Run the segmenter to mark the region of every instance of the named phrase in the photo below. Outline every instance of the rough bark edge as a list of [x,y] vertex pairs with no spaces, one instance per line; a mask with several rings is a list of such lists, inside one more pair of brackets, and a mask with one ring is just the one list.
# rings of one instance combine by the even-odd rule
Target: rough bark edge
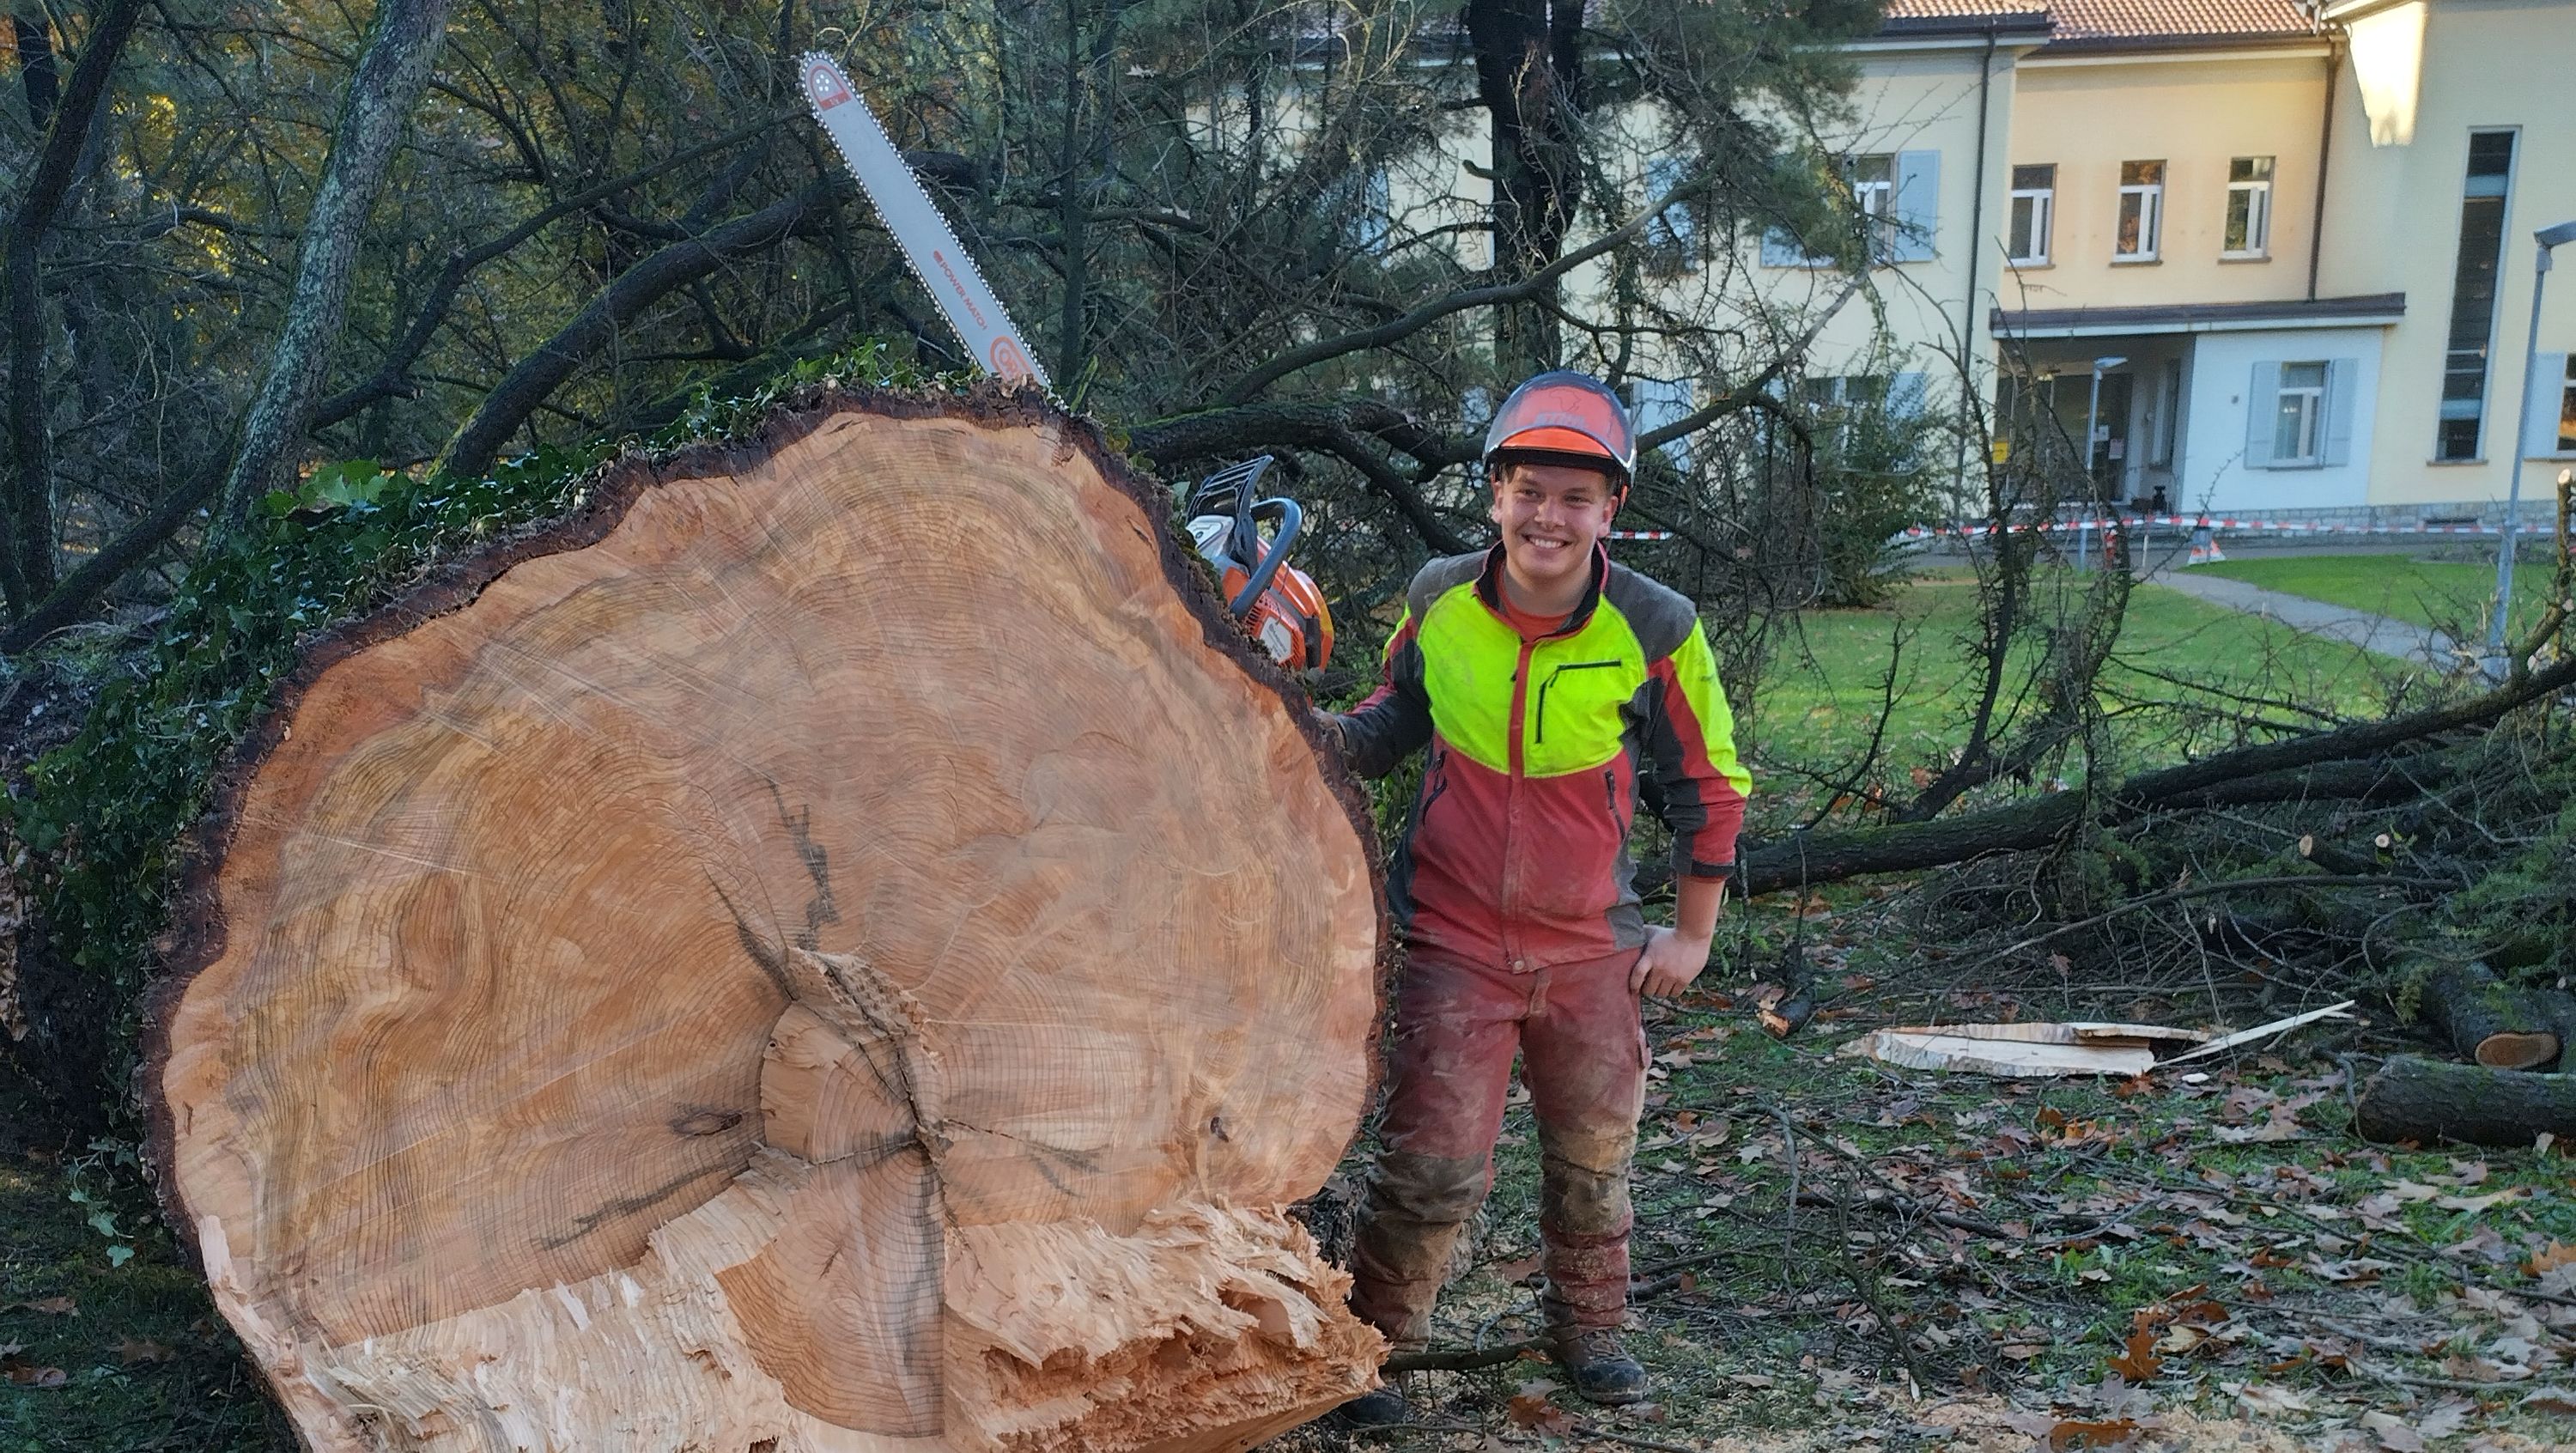
[[[247,792],[313,687],[333,665],[473,604],[488,587],[521,563],[596,545],[615,529],[647,490],[671,482],[758,469],[835,417],[856,412],[894,420],[957,419],[992,429],[1055,424],[1104,479],[1136,502],[1152,526],[1164,577],[1201,625],[1203,639],[1278,697],[1310,748],[1361,844],[1370,873],[1377,924],[1376,1022],[1382,1025],[1396,960],[1380,843],[1367,796],[1310,710],[1304,690],[1233,623],[1193,551],[1185,551],[1171,525],[1172,496],[1111,448],[1094,420],[1064,413],[1037,392],[986,381],[960,394],[817,386],[791,394],[741,438],[695,442],[661,454],[633,450],[595,469],[577,508],[431,568],[420,580],[365,612],[316,632],[298,646],[296,665],[273,682],[271,704],[217,772],[211,806],[181,840],[170,871],[170,920],[156,944],[152,976],[144,990],[140,1059],[132,1088],[147,1121],[143,1159],[164,1219],[192,1269],[204,1274],[194,1223],[175,1181],[175,1121],[158,1088],[170,1057],[169,1022],[187,988],[229,945],[219,882]],[[1373,1098],[1380,1072],[1373,1028],[1365,1101]]]

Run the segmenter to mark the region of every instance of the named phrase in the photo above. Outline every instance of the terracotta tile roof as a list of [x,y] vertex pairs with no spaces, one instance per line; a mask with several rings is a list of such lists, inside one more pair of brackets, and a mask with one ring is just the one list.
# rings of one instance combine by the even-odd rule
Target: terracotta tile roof
[[1910,29],[1930,23],[2047,14],[2053,43],[2223,39],[2316,34],[2313,0],[1887,0],[1886,17],[1893,28]]

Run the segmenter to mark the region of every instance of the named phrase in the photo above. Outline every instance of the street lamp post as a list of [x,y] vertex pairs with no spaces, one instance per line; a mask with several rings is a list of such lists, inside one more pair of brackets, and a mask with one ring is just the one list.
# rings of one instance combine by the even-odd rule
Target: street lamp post
[[[2092,493],[2099,496],[2098,477],[2094,459],[2095,435],[2098,424],[2099,400],[2103,372],[2127,362],[2125,356],[2106,356],[2093,359],[2086,427],[2084,433],[2085,452],[2083,456],[2089,485],[2096,486]],[[2076,567],[2079,571],[2085,569],[2090,549],[2090,526],[2089,519],[2080,523]],[[2087,499],[2088,506],[2096,501]]]
[[2505,646],[2507,615],[2510,606],[2525,445],[2530,433],[2530,413],[2534,395],[2542,301],[2555,247],[2576,240],[2576,220],[2537,230],[2536,268],[2525,359],[2523,395],[2517,417],[2517,426],[2506,451],[2509,470],[2508,507],[2498,562],[2496,596],[2492,605],[2485,666],[2490,679],[2501,679],[2506,671]]

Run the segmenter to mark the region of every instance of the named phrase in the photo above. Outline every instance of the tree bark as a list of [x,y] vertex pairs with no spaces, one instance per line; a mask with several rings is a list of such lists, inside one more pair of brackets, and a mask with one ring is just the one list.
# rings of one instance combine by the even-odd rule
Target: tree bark
[[1322,1184],[1355,1130],[1372,1086],[1382,920],[1367,811],[1290,684],[1246,643],[1165,527],[1165,494],[1032,394],[986,389],[963,400],[829,394],[741,445],[613,466],[586,513],[480,560],[318,644],[230,773],[181,899],[144,1078],[158,1180],[216,1295],[312,1449],[487,1447],[486,1430],[542,1416],[545,1449],[823,1448],[905,1436],[913,1449],[1241,1448],[1369,1387],[1383,1343],[1341,1306],[1347,1285],[1281,1211]]
[[42,250],[70,190],[80,156],[106,96],[108,80],[141,15],[144,0],[116,0],[100,17],[59,93],[53,88],[54,60],[49,48],[28,60],[27,93],[32,115],[40,99],[48,103],[42,143],[8,224],[0,276],[5,276],[9,338],[7,415],[13,445],[5,493],[0,495],[0,605],[12,619],[28,610],[55,585],[57,544],[45,379],[44,314],[40,275]]
[[2558,1059],[2561,1048],[2557,1029],[2546,1008],[2533,996],[2499,981],[2483,961],[2433,968],[2424,981],[2422,1005],[2426,1020],[2444,1033],[2458,1055],[2490,1069],[2530,1070],[2544,1067]]
[[428,80],[455,0],[381,0],[364,53],[346,91],[330,154],[300,241],[294,286],[272,364],[247,415],[240,448],[223,486],[217,528],[229,529],[246,520],[253,505],[271,491],[285,486],[305,447],[305,438],[341,329],[369,214],[390,165],[395,147]]
[[[1539,0],[1469,0],[1465,18],[1477,68],[1479,96],[1490,120],[1494,270],[1501,279],[1524,279],[1540,272],[1557,257],[1572,223],[1578,194],[1578,155],[1573,134],[1582,108],[1580,37],[1584,6]],[[1507,372],[1528,373],[1558,366],[1560,349],[1551,288],[1546,295],[1504,312]]]
[[2544,1131],[2563,1141],[2576,1137],[2576,1077],[2514,1072],[2400,1056],[2387,1062],[2367,1083],[2358,1101],[2356,1127],[2364,1138],[2384,1142],[2410,1141],[2422,1144],[2450,1141],[2489,1146],[2528,1146]]

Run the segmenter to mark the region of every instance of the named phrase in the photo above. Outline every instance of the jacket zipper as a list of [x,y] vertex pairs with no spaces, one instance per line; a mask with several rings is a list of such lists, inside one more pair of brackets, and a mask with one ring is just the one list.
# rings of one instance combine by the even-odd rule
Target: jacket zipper
[[1519,822],[1525,766],[1522,718],[1527,704],[1528,681],[1536,642],[1524,638],[1520,643],[1512,686],[1507,744],[1507,782],[1502,851],[1501,927],[1506,955],[1516,971],[1522,959],[1514,922],[1515,870],[1514,843]]

